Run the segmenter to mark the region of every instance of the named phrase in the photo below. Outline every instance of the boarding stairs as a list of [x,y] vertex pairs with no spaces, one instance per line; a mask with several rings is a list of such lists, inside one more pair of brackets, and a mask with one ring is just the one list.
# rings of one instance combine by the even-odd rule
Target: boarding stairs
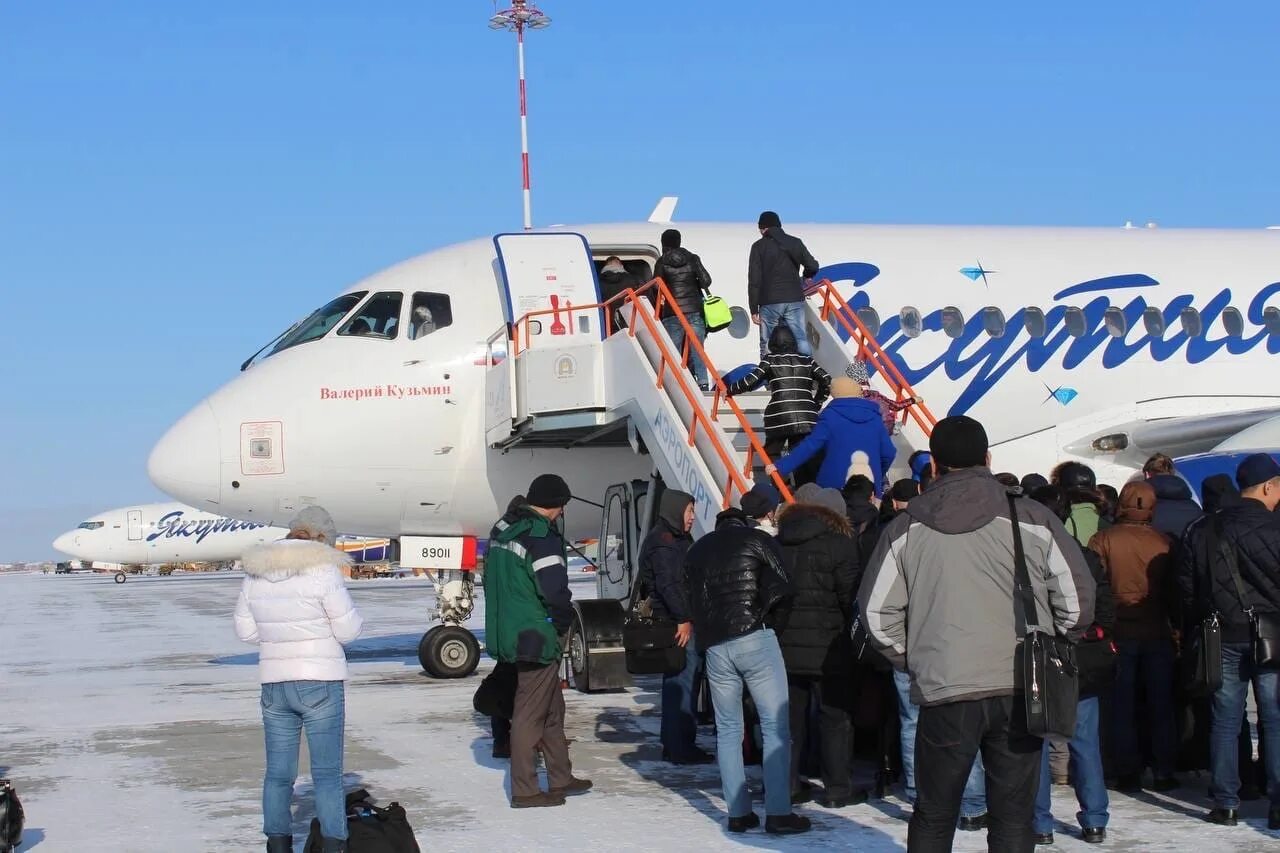
[[[654,279],[639,289],[627,291],[607,303],[531,311],[487,341],[486,441],[493,448],[612,446],[627,444],[650,455],[666,486],[688,492],[696,499],[695,537],[713,529],[716,515],[737,502],[771,462],[765,453],[761,423],[766,394],[729,398],[726,384],[661,279]],[[602,336],[539,336],[540,324],[574,327],[576,316],[583,312],[601,321]],[[657,315],[668,305],[686,331],[684,347],[677,349]],[[695,350],[706,365],[712,391],[699,390],[686,365]],[[775,473],[768,475],[788,503],[792,497],[785,482]],[[503,346],[509,347],[510,358],[500,358]]]
[[[814,360],[834,377],[843,375],[854,358],[865,361],[873,381],[873,388],[898,401],[919,400],[919,396],[858,315],[830,280],[822,280],[809,287],[806,294],[806,325],[809,330]],[[898,452],[892,472],[893,476],[911,476],[906,462],[914,450],[927,449],[929,437],[938,420],[921,400],[908,406],[900,413],[900,429],[895,432],[893,439]]]

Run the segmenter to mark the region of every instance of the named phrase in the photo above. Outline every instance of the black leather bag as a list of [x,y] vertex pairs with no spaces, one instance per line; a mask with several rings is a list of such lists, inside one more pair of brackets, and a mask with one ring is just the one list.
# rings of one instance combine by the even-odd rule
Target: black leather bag
[[499,662],[494,668],[482,681],[473,697],[473,709],[486,716],[510,720],[513,716],[515,695],[518,684],[518,670],[515,664]]
[[627,671],[633,675],[645,675],[654,674],[673,675],[684,670],[687,651],[676,643],[676,623],[668,619],[640,615],[633,612],[627,616],[623,626],[623,641]]
[[1256,613],[1250,604],[1239,572],[1238,555],[1234,544],[1222,535],[1221,520],[1215,519],[1211,528],[1213,541],[1230,570],[1237,597],[1250,625],[1254,663],[1257,667],[1267,669],[1280,669],[1280,616],[1270,613]]
[[[397,801],[384,808],[373,805],[368,792],[362,788],[347,794],[346,802],[348,833],[347,848],[348,853],[422,853],[409,822],[405,811]],[[313,819],[303,853],[323,853],[323,840],[318,819]]]
[[1183,694],[1188,698],[1206,698],[1216,692],[1223,685],[1221,631],[1218,615],[1215,611],[1191,630],[1188,640],[1181,652],[1179,679]]
[[1027,632],[1016,654],[1024,695],[1028,733],[1040,737],[1055,735],[1067,738],[1074,737],[1079,697],[1079,672],[1072,643],[1038,627],[1034,595],[1031,585],[1016,507],[1016,497],[1009,495],[1009,506],[1013,532],[1015,567],[1015,598],[1020,606]]
[[878,672],[893,672],[893,666],[873,644],[859,614],[854,614],[850,634],[853,658],[858,663],[865,665]]
[[18,848],[21,842],[25,818],[23,807],[11,782],[7,779],[0,779],[0,853],[7,853]]

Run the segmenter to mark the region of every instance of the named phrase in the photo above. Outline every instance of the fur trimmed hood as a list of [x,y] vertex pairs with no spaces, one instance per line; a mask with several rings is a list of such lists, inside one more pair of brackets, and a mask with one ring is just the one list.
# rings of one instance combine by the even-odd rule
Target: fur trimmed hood
[[349,555],[322,543],[306,540],[281,540],[276,542],[252,547],[245,552],[242,558],[242,566],[246,575],[263,578],[269,581],[280,581],[301,574],[319,571],[332,566],[342,567],[352,562]]
[[851,538],[853,531],[852,526],[848,518],[825,507],[813,504],[796,503],[786,506],[778,515],[778,539],[784,544],[798,544],[830,532]]

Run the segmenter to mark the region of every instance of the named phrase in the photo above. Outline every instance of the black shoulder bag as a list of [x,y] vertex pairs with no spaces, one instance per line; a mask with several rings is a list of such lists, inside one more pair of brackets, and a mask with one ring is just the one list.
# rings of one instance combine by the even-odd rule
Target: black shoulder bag
[[1222,535],[1221,520],[1215,518],[1213,524],[1215,543],[1231,574],[1237,597],[1250,626],[1253,656],[1255,666],[1266,669],[1280,669],[1280,617],[1272,613],[1257,613],[1249,603],[1239,570],[1238,555],[1235,544]]
[[648,675],[652,674],[673,675],[680,673],[686,665],[686,649],[677,643],[676,633],[678,626],[673,620],[652,615],[652,607],[640,583],[636,583],[629,601],[622,631],[627,673],[634,675]]
[[[365,788],[347,793],[345,800],[348,830],[347,849],[353,853],[420,853],[420,849],[404,809],[397,801],[384,808],[374,805]],[[323,840],[319,820],[313,817],[308,837],[303,849],[307,853],[323,853]]]
[[1078,671],[1073,644],[1067,639],[1058,637],[1038,625],[1034,592],[1031,585],[1016,507],[1016,498],[1011,493],[1008,498],[1013,535],[1015,570],[1015,600],[1020,604],[1026,633],[1015,657],[1024,691],[1028,734],[1042,737],[1055,735],[1067,738],[1074,736],[1079,695]]
[[0,779],[0,851],[7,853],[12,850],[16,850],[21,843],[25,819],[23,807],[11,782],[7,779]]
[[[1205,698],[1216,692],[1223,685],[1221,633],[1219,615],[1215,609],[1209,613],[1198,623],[1191,628],[1189,636],[1181,654],[1179,680],[1184,694],[1189,698]],[[1219,550],[1219,525],[1216,520],[1209,526],[1205,553],[1211,562],[1213,553]]]

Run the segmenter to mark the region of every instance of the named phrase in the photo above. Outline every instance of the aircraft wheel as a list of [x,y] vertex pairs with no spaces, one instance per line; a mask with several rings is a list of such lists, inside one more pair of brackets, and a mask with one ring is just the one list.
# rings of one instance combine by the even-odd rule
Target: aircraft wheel
[[420,641],[418,652],[420,664],[427,673],[437,678],[453,679],[466,677],[474,672],[478,665],[480,657],[480,643],[469,630],[458,626],[438,625],[429,630]]
[[121,584],[126,583],[127,577],[126,572],[120,571],[115,574],[114,579],[116,584]]
[[584,628],[580,617],[575,616],[569,639],[568,655],[575,689],[584,693],[591,693],[590,670],[590,656]]

